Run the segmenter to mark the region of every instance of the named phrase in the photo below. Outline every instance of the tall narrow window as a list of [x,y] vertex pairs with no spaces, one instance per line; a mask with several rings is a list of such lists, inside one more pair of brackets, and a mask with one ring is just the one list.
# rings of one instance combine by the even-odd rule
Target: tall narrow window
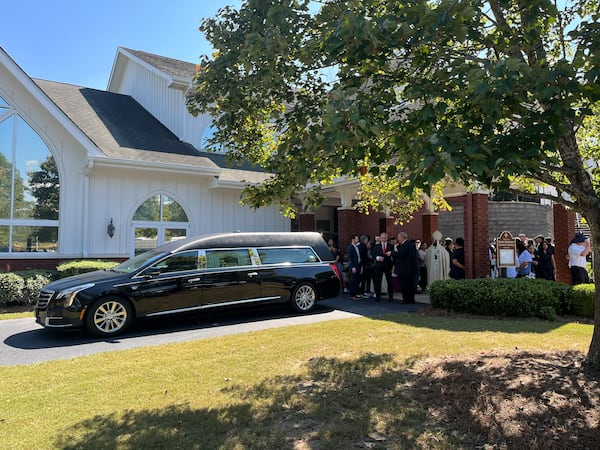
[[42,252],[55,252],[58,248],[59,207],[59,197],[60,185],[56,163],[46,144],[33,129],[4,99],[0,97],[0,253]]
[[134,243],[133,254],[138,254],[170,241],[186,237],[189,231],[189,223],[187,215],[184,210],[176,201],[165,195],[160,194],[152,197],[141,204],[134,215],[133,220]]

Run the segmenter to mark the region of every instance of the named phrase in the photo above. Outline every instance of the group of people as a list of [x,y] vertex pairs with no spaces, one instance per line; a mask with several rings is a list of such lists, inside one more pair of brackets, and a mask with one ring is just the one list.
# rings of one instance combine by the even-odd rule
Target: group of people
[[489,250],[490,268],[490,277],[519,278],[523,277],[536,278],[551,280],[556,280],[556,270],[555,249],[552,242],[552,238],[539,235],[532,239],[528,238],[525,233],[520,233],[515,240],[517,254],[517,258],[514,266],[505,268],[505,273],[501,272],[497,265],[497,260],[496,247],[493,241],[490,244]]
[[556,263],[554,253],[556,252],[550,238],[546,239],[541,235],[536,236],[533,240],[529,239],[524,234],[520,234],[516,241],[516,245],[518,257],[518,264],[516,267],[516,278],[527,277],[551,280],[556,280]]
[[[369,298],[373,286],[375,302],[381,301],[383,287],[387,290],[387,300],[392,302],[394,292],[400,292],[402,296],[402,303],[415,303],[415,293],[426,291],[433,281],[447,279],[464,279],[466,273],[464,244],[464,239],[459,237],[454,240],[449,237],[442,240],[440,231],[435,231],[430,247],[420,240],[410,240],[406,232],[401,232],[394,238],[383,232],[372,240],[366,235],[354,234],[344,254],[330,238],[329,245],[338,267],[339,273],[343,275],[344,292],[347,292],[352,300],[359,300]],[[525,277],[556,280],[556,265],[555,248],[551,238],[538,235],[531,239],[521,232],[515,240],[517,252],[514,266],[505,268],[502,272],[497,265],[496,248],[492,240],[489,247],[490,277],[520,278]],[[592,250],[588,238],[578,232],[571,241],[566,257],[569,262],[573,284],[590,283],[587,268],[587,259]]]
[[[373,296],[376,302],[381,301],[383,284],[385,279],[388,301],[392,302],[394,291],[402,293],[402,303],[415,303],[415,294],[420,291],[425,291],[432,282],[438,279],[446,279],[450,277],[460,279],[465,277],[464,240],[458,237],[455,242],[450,239],[443,241],[435,239],[429,248],[426,243],[419,240],[410,240],[406,232],[399,232],[396,238],[389,238],[387,233],[383,232],[372,241],[365,235],[353,235],[344,255],[330,238],[329,244],[340,273],[344,273],[344,290],[350,295],[350,299],[358,301],[370,297],[371,283],[374,290]],[[346,263],[345,271],[343,266],[344,256]]]
[[[555,247],[551,238],[538,235],[532,240],[522,233],[515,239],[517,252],[517,260],[514,267],[507,267],[504,275],[497,266],[496,249],[494,243],[490,244],[489,254],[490,260],[490,277],[503,276],[507,278],[515,278],[526,277],[550,280],[556,281],[556,266]],[[576,233],[570,244],[566,255],[569,265],[573,285],[590,282],[587,270],[587,257],[592,251],[589,240],[586,236],[580,233]]]

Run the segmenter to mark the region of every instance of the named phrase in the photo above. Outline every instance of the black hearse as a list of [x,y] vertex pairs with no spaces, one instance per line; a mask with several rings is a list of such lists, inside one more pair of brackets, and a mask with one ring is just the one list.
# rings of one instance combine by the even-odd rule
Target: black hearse
[[330,251],[320,234],[309,232],[274,232],[270,233],[227,233],[207,235],[177,240],[136,256],[111,269],[78,275],[51,282],[41,290],[36,306],[36,322],[47,328],[85,327],[91,333],[101,336],[112,336],[123,332],[136,318],[195,313],[202,310],[230,306],[249,306],[289,302],[296,311],[303,313],[310,312],[319,300],[338,296],[340,288],[340,279]]

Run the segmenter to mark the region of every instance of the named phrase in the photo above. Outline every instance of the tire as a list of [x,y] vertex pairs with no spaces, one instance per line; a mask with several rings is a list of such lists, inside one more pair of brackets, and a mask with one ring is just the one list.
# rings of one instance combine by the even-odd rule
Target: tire
[[318,296],[315,287],[310,283],[306,282],[302,282],[294,289],[291,298],[291,303],[293,308],[297,311],[302,313],[306,313],[312,311],[316,306]]
[[106,297],[96,302],[90,307],[85,316],[85,324],[88,331],[96,336],[107,337],[118,335],[126,330],[132,322],[133,311],[129,303],[121,298],[115,297]]

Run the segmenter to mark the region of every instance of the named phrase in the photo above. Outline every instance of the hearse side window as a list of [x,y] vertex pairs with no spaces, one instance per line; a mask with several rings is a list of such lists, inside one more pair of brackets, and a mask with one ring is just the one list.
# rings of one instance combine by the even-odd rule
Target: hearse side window
[[197,250],[193,250],[174,254],[159,262],[156,266],[161,269],[161,273],[167,273],[185,271],[194,270],[198,270],[198,263],[199,259]]
[[211,269],[227,267],[244,266],[252,265],[250,256],[249,249],[245,248],[246,249],[230,249],[210,250],[206,250],[206,268]]
[[261,248],[257,250],[262,264],[300,263],[308,263],[317,262],[318,258],[315,253],[311,248]]

